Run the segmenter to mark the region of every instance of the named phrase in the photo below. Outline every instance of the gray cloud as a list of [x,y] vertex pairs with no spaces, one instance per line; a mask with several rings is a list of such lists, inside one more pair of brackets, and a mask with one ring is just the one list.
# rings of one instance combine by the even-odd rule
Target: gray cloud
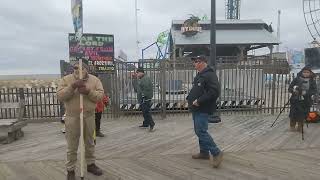
[[[68,59],[68,46],[67,37],[68,33],[73,31],[71,19],[70,0],[30,0],[26,1],[16,0],[1,0],[0,3],[0,74],[51,73],[59,73],[59,59]],[[121,49],[125,51],[131,59],[135,58],[135,33],[134,0],[119,0],[115,1],[95,0],[84,0],[84,32],[91,33],[115,34],[115,45],[116,49]],[[243,0],[241,6],[241,19],[262,19],[269,24],[271,21],[275,30],[277,23],[277,10],[282,9],[282,27],[281,32],[282,48],[292,48],[303,49],[311,39],[304,22],[301,0],[270,0],[266,1],[254,0]],[[159,1],[149,0],[138,0],[139,8],[139,40],[141,41],[140,48],[143,48],[155,41],[158,33],[169,29],[173,19],[186,19],[190,13],[200,16],[205,14],[210,18],[210,0],[163,0]],[[219,0],[217,3],[217,19],[224,19],[225,13],[225,4],[224,0]],[[146,53],[148,57],[153,55],[154,49]]]

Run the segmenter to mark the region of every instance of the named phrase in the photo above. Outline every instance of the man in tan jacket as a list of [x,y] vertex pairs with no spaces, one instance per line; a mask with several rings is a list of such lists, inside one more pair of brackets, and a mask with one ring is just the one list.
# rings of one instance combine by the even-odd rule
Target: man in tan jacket
[[87,171],[93,174],[98,176],[102,175],[102,170],[95,165],[95,158],[94,153],[95,149],[94,140],[93,136],[95,128],[95,112],[96,102],[101,101],[104,95],[104,90],[101,81],[96,77],[88,73],[88,68],[86,64],[83,64],[83,79],[79,79],[79,63],[74,64],[74,73],[66,76],[62,78],[58,87],[57,95],[59,100],[64,103],[66,111],[65,125],[66,127],[67,153],[67,159],[66,166],[68,174],[67,176],[67,180],[75,180],[75,169],[77,158],[77,152],[79,143],[80,133],[80,94],[83,94],[84,127],[85,156],[87,165]]

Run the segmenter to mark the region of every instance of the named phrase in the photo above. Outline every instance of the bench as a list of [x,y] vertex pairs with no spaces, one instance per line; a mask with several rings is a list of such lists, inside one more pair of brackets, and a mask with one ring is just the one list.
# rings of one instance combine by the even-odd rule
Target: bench
[[0,139],[1,142],[5,144],[10,143],[24,136],[24,132],[20,129],[28,124],[27,123],[24,119],[23,121],[24,109],[24,102],[20,101],[21,102],[0,102],[0,132],[8,135],[3,139]]

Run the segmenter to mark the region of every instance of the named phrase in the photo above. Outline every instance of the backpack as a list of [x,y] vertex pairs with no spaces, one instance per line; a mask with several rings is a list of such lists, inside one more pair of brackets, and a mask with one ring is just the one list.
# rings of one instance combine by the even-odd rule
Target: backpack
[[307,121],[309,123],[315,123],[319,122],[320,118],[318,112],[314,111],[310,112],[307,114],[306,122]]

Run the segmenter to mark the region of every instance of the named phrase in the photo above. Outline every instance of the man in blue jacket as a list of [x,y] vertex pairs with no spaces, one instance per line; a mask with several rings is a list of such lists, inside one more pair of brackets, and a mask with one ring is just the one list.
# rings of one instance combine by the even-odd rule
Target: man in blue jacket
[[187,100],[189,105],[189,109],[192,113],[194,124],[194,128],[195,132],[199,139],[200,153],[191,156],[194,159],[210,159],[213,167],[216,168],[219,166],[222,161],[223,157],[223,153],[217,146],[209,133],[207,132],[208,128],[208,121],[209,115],[216,111],[216,101],[220,94],[220,85],[217,77],[215,72],[212,68],[208,66],[206,56],[196,56],[198,57],[192,58],[193,64],[195,68],[198,72],[194,79],[192,88],[187,96]]

